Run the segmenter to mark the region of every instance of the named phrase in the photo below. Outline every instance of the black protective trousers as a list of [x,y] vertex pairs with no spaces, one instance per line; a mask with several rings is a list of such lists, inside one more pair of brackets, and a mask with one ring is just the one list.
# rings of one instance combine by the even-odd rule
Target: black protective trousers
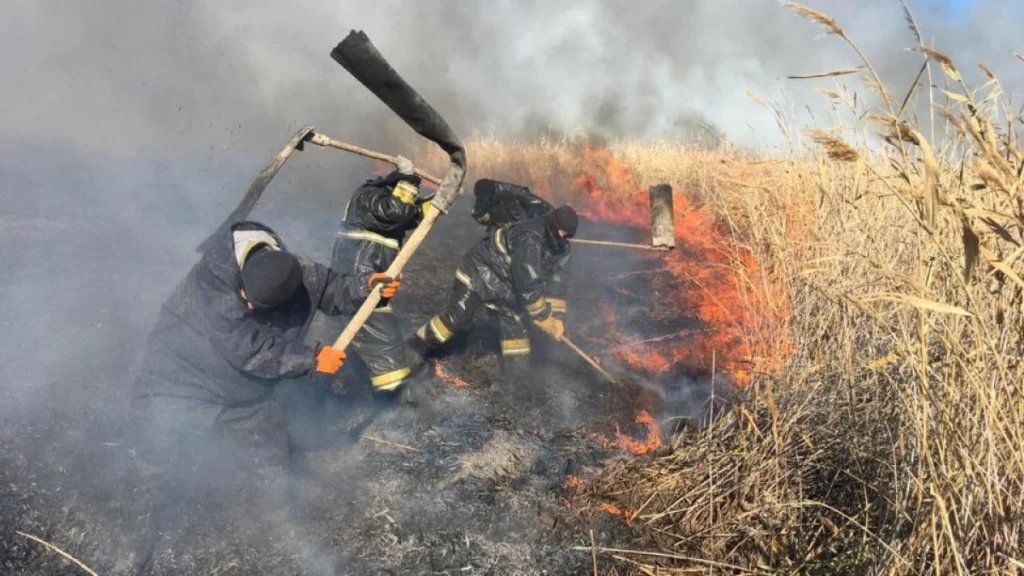
[[[397,390],[410,379],[411,371],[406,352],[406,347],[399,322],[390,305],[376,307],[353,340],[352,345],[370,373],[371,384],[375,391],[390,392]],[[340,270],[352,270],[355,274],[376,272],[386,270],[398,253],[398,242],[367,231],[356,230],[343,226],[334,247],[332,266]],[[328,323],[338,331],[332,333],[335,337],[343,330],[349,318]]]
[[531,350],[528,330],[524,326],[521,318],[504,310],[486,305],[476,293],[460,280],[455,279],[448,303],[442,312],[435,316],[421,328],[417,335],[430,346],[439,346],[449,341],[456,333],[469,328],[478,312],[485,310],[491,319],[498,322],[501,354],[504,359],[529,356]]

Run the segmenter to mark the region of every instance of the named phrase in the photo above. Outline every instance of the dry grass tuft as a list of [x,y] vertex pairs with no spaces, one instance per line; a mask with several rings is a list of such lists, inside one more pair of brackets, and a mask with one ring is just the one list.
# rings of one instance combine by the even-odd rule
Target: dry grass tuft
[[[624,573],[686,573],[707,570],[707,561],[749,572],[938,574],[1017,573],[1024,567],[1024,285],[1020,272],[1024,258],[1024,154],[1010,104],[998,93],[977,106],[967,95],[961,112],[947,112],[952,138],[930,143],[921,129],[889,110],[874,111],[866,120],[879,127],[891,146],[862,154],[825,130],[805,132],[825,150],[821,158],[781,158],[768,170],[750,170],[751,160],[726,153],[689,184],[749,239],[759,261],[788,279],[795,350],[785,369],[756,378],[745,399],[708,428],[679,435],[657,455],[617,465],[588,483],[584,501],[609,502],[626,512],[635,539],[617,547]],[[922,50],[959,81],[953,62],[933,49]],[[786,5],[840,33],[841,28],[821,13]],[[794,235],[793,221],[803,222],[801,235]],[[991,84],[999,84],[993,72],[985,68]]]
[[834,160],[846,162],[855,162],[860,159],[860,154],[838,137],[824,131],[811,129],[804,132],[827,151],[828,157]]
[[838,69],[819,73],[815,73],[799,75],[792,75],[786,77],[789,79],[812,79],[834,77],[855,74],[859,71],[856,69]]
[[839,26],[835,20],[823,13],[803,5],[793,2],[782,2],[782,5],[794,11],[798,14],[806,18],[811,19],[819,23],[829,31],[829,33],[841,36],[845,35],[843,29]]
[[956,68],[951,59],[945,55],[933,49],[926,47],[920,47],[922,52],[931,59],[937,61],[948,75],[954,80],[959,81],[960,77],[959,73]]

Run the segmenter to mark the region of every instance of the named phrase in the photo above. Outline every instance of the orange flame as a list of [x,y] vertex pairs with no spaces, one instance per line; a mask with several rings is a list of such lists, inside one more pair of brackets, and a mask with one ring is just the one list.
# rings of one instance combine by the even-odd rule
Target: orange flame
[[615,505],[610,503],[601,503],[601,508],[611,515],[622,516],[623,514],[622,510]]
[[635,418],[635,423],[642,424],[647,428],[647,439],[643,441],[636,440],[626,434],[622,433],[618,425],[616,425],[616,437],[615,441],[610,441],[602,437],[598,436],[601,442],[607,447],[614,447],[626,450],[637,456],[641,456],[649,453],[659,447],[662,443],[660,429],[656,420],[646,410],[641,410]]
[[443,366],[441,362],[434,362],[434,371],[436,376],[441,380],[455,387],[461,388],[468,386],[468,382],[452,374]]
[[[722,229],[712,211],[693,205],[687,196],[677,192],[674,197],[675,211],[676,249],[667,253],[640,256],[663,259],[664,265],[656,273],[643,275],[651,285],[651,298],[657,298],[673,308],[693,315],[705,329],[681,334],[678,338],[654,339],[647,344],[638,346],[618,346],[629,341],[618,326],[610,307],[602,307],[601,311],[613,336],[612,355],[632,368],[652,375],[661,374],[679,366],[695,371],[729,373],[737,384],[744,385],[750,381],[750,364],[754,355],[752,342],[771,342],[775,350],[790,350],[786,330],[777,322],[766,322],[766,301],[788,318],[785,302],[778,290],[758,280],[759,264],[751,251],[743,247]],[[537,187],[537,192],[553,201],[570,203],[588,220],[633,228],[646,235],[650,235],[649,193],[637,184],[630,168],[615,158],[609,149],[587,145],[583,149],[583,169],[568,189],[554,192],[542,184]],[[782,364],[780,354],[759,354],[772,358],[768,370]],[[615,287],[617,293],[628,295],[630,291]]]
[[607,513],[614,516],[619,516],[623,518],[628,526],[632,521],[639,512],[628,509],[624,511],[614,504],[607,502],[601,502],[600,507]]
[[566,480],[565,484],[566,488],[575,489],[579,488],[583,486],[583,481],[576,476],[570,475]]

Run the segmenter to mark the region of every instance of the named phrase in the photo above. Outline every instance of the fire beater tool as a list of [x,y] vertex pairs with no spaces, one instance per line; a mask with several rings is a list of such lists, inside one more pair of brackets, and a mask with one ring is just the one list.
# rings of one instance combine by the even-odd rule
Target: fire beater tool
[[674,209],[672,189],[667,183],[648,187],[651,219],[651,235],[652,241],[650,245],[574,238],[573,243],[662,251],[668,251],[675,247]]
[[[312,143],[320,146],[333,148],[342,150],[373,159],[390,163],[391,164],[397,166],[398,161],[397,157],[374,151],[358,146],[335,140],[323,134],[316,133],[308,140]],[[415,169],[415,173],[421,178],[430,182],[436,185],[441,185],[442,180],[431,175],[419,169]]]
[[[392,277],[397,277],[441,214],[446,214],[452,204],[462,193],[462,183],[466,174],[467,162],[464,146],[442,117],[395,71],[362,31],[353,31],[331,51],[331,57],[342,66],[419,134],[437,144],[450,156],[449,167],[420,224],[403,245],[386,274]],[[377,285],[333,344],[334,349],[345,350],[380,301],[380,286]]]
[[606,371],[589,355],[573,343],[573,342],[563,335],[559,342],[563,343],[611,383],[615,385],[616,379]]
[[[651,245],[579,238],[573,238],[572,243],[657,251],[669,251],[675,247],[674,205],[671,186],[666,184],[648,187],[651,218],[651,234],[652,240]],[[396,157],[332,139],[322,134],[314,134],[309,141],[320,146],[331,147],[397,165]],[[440,185],[441,180],[417,168],[415,174],[428,181]]]
[[198,247],[198,251],[203,252],[207,251],[218,238],[231,226],[246,219],[268,185],[295,150],[303,150],[303,144],[314,132],[313,126],[305,126],[296,132],[280,152],[272,158],[254,180],[239,204],[222,223],[214,233],[210,236]]
[[[442,180],[417,170],[417,175],[440,186],[433,197],[421,223],[412,233],[386,272],[388,276],[397,277],[439,217],[447,212],[455,200],[463,193],[462,185],[467,165],[465,150],[460,140],[445,121],[388,63],[362,31],[353,31],[331,51],[331,57],[340,64],[398,115],[419,134],[439,145],[449,155],[450,165]],[[305,126],[296,132],[279,153],[269,161],[254,180],[239,204],[222,223],[197,249],[201,252],[208,250],[221,234],[233,225],[246,219],[273,178],[296,150],[302,151],[306,142],[321,146],[339,149],[395,164],[397,158],[335,140],[315,131],[313,126]],[[376,286],[332,346],[344,351],[380,301],[380,286]]]

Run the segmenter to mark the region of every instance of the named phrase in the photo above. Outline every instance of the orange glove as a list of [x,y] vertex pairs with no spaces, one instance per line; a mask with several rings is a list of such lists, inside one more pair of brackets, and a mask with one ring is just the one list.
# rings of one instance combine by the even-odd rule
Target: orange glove
[[343,364],[347,354],[343,350],[338,350],[330,346],[324,346],[319,351],[316,357],[315,371],[321,373],[335,375]]
[[557,341],[561,340],[564,334],[564,323],[553,315],[549,315],[544,321],[534,321],[538,328],[545,332]]
[[378,285],[382,284],[381,295],[382,299],[389,299],[395,296],[400,286],[401,282],[401,278],[392,278],[385,273],[374,273],[369,277],[368,284],[371,291]]

